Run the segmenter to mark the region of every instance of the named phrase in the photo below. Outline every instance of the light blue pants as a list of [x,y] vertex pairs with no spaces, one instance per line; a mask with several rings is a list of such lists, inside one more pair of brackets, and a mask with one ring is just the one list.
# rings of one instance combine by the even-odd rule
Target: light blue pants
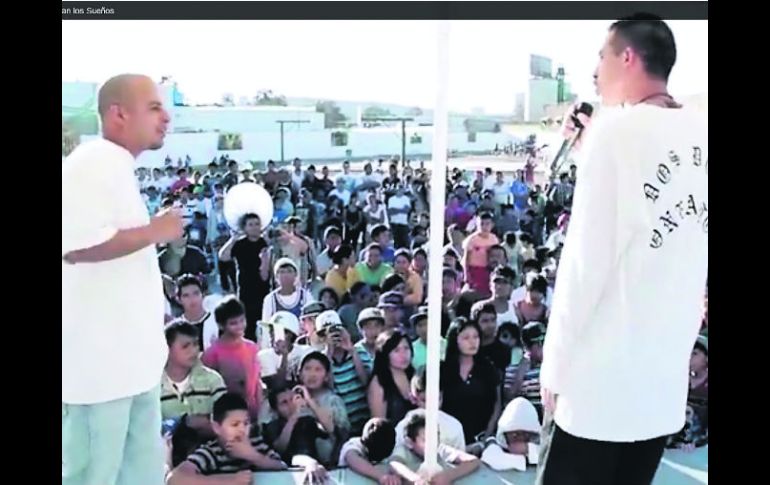
[[161,432],[160,386],[142,394],[109,402],[90,405],[76,405],[62,404],[62,485],[163,485],[165,456]]

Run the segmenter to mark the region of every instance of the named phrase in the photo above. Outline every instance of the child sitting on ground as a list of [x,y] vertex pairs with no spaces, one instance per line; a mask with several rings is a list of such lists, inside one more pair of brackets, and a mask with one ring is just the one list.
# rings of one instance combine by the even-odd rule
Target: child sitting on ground
[[[288,468],[275,451],[271,450],[258,433],[250,433],[249,409],[246,402],[239,394],[227,393],[218,399],[214,405],[212,416],[212,427],[217,437],[194,452],[179,466],[170,473],[167,479],[167,485],[250,485],[252,481],[252,472],[259,470],[284,470]],[[307,463],[306,471],[320,478],[325,476],[325,470],[316,463]]]

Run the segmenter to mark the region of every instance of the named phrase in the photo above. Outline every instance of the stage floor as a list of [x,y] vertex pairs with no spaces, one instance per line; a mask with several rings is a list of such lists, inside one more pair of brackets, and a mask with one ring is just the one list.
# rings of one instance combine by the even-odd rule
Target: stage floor
[[[662,460],[652,485],[701,485],[708,484],[708,445],[688,454],[678,450],[667,450]],[[495,472],[483,465],[477,472],[455,483],[459,485],[534,485],[536,468],[532,467],[525,472],[514,471],[501,473]],[[260,484],[268,483],[272,485],[302,485],[303,472],[261,472],[255,474],[253,484]],[[347,469],[339,469],[330,473],[331,480],[328,482],[333,485],[377,485],[374,481],[360,476]]]

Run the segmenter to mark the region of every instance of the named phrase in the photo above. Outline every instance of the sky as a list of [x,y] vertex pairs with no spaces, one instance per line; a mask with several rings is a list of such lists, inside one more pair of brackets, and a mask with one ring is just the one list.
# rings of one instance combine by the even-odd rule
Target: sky
[[[436,21],[62,21],[62,81],[102,82],[116,74],[126,72],[144,73],[160,81],[161,76],[172,75],[189,102],[218,102],[224,93],[252,97],[262,88],[287,96],[328,98],[355,101],[378,101],[431,108],[436,98]],[[610,21],[451,21],[450,34],[449,109],[459,112],[480,108],[487,113],[512,113],[516,93],[525,91],[529,74],[529,54],[539,54],[553,58],[553,68],[563,65],[572,88],[582,99],[595,99],[592,75]],[[707,21],[670,21],[677,42],[679,59],[670,79],[671,92],[676,96],[708,93],[708,52]]]

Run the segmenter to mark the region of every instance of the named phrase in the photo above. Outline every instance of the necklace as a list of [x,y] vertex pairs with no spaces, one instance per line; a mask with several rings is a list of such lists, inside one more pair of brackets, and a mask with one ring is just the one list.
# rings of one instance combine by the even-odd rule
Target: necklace
[[664,106],[668,108],[678,108],[682,106],[675,101],[671,95],[666,92],[657,92],[659,93],[654,93],[641,99],[637,104],[645,103],[653,99],[658,98],[665,98]]

